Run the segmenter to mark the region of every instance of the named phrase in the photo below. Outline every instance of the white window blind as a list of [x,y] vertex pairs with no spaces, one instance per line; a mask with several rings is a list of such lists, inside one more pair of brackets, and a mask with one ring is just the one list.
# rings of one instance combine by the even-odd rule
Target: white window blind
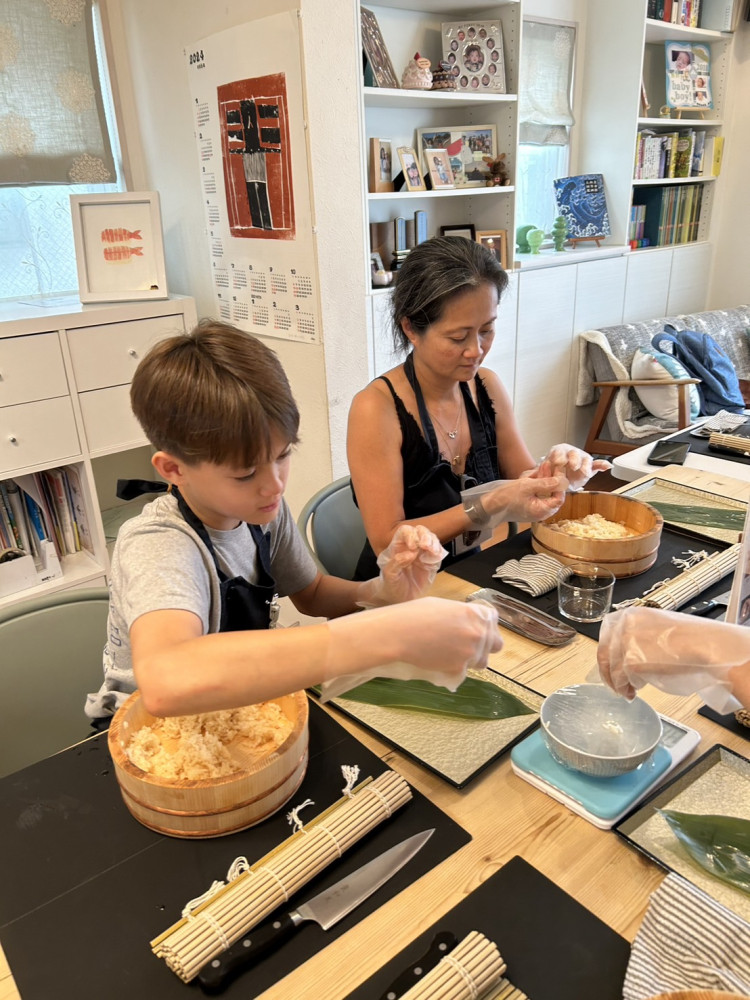
[[522,71],[519,98],[519,142],[545,145],[568,145],[569,129],[574,123],[570,100],[575,48],[575,27],[564,24],[525,20],[523,26],[521,61]]
[[107,126],[97,64],[93,15],[93,0],[0,0],[0,184],[16,187],[31,184],[103,184],[116,182],[116,172]]

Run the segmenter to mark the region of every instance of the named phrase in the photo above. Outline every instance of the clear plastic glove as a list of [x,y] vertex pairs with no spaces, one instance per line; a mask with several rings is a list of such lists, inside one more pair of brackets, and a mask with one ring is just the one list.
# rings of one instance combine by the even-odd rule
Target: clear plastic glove
[[568,490],[575,492],[581,490],[592,476],[597,472],[609,470],[613,467],[609,461],[602,459],[593,459],[591,455],[575,446],[565,443],[555,445],[541,461],[532,475],[544,477],[551,475],[562,475],[568,480]]
[[[503,642],[497,625],[496,611],[483,602],[463,603],[456,601],[430,597],[342,617],[328,622],[329,639],[326,667],[327,680],[322,686],[321,701],[335,697],[375,676],[426,680],[454,692],[463,680],[468,669],[486,667],[488,654],[501,650]],[[359,669],[362,664],[374,664]],[[381,663],[372,663],[381,657]]]
[[519,479],[503,481],[492,490],[483,494],[481,498],[481,505],[490,517],[491,526],[508,521],[535,522],[545,520],[557,511],[564,503],[567,480],[561,475],[536,476],[530,472],[522,475]]
[[364,608],[371,608],[413,600],[422,596],[427,588],[432,584],[444,558],[448,554],[435,534],[422,525],[400,525],[387,548],[380,553],[377,560],[381,575],[360,584],[356,604]]
[[605,616],[601,629],[597,656],[600,676],[613,690],[629,699],[633,699],[636,690],[649,683],[668,693],[680,695],[699,694],[705,703],[722,715],[743,707],[733,694],[729,674],[732,669],[750,661],[750,628],[674,612],[635,606]]

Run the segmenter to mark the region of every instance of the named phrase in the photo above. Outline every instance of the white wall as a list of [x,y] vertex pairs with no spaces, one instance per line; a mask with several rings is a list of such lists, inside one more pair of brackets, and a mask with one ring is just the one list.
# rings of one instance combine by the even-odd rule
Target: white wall
[[362,217],[341,216],[340,204],[359,204],[359,156],[350,137],[358,131],[359,113],[353,81],[360,69],[355,45],[357,5],[340,5],[334,19],[325,0],[251,0],[228,0],[218,5],[199,0],[103,0],[111,34],[113,67],[121,100],[120,115],[131,168],[131,188],[160,191],[169,287],[196,298],[199,316],[215,314],[191,102],[183,49],[204,37],[259,18],[301,7],[313,189],[322,308],[323,344],[310,345],[265,338],[284,364],[302,415],[301,438],[287,497],[295,513],[317,488],[346,471],[344,453],[346,419],[351,397],[367,380],[365,303],[345,290],[359,284],[364,271]]

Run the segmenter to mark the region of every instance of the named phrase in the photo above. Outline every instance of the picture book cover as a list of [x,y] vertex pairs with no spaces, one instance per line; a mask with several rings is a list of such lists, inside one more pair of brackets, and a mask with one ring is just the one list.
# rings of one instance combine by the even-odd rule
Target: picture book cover
[[711,88],[710,49],[709,45],[669,40],[665,42],[666,96],[667,105],[671,108],[698,108],[713,109],[713,104]]
[[568,227],[567,232],[568,238],[581,239],[607,236],[611,233],[602,174],[586,174],[555,179],[554,184],[557,213],[565,217]]

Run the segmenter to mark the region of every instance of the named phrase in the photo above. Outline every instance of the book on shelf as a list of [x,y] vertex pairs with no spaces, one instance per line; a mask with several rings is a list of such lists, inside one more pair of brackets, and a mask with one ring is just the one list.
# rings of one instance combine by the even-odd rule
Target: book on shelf
[[740,0],[701,0],[699,19],[699,26],[704,29],[731,32],[735,31],[739,18],[742,4]]
[[706,137],[704,151],[704,176],[712,176],[717,177],[720,173],[723,154],[724,142],[724,136],[714,135]]
[[25,506],[19,488],[13,480],[8,480],[3,484],[7,492],[10,505],[13,511],[16,523],[20,536],[20,547],[24,549],[28,554],[33,554],[33,548],[31,540],[30,530],[27,519]]
[[704,165],[704,151],[705,147],[706,133],[704,129],[700,129],[695,131],[695,139],[693,149],[690,176],[702,176]]
[[80,475],[76,467],[70,466],[63,470],[69,497],[74,525],[80,546],[80,548],[94,555],[94,548],[89,527],[84,500],[84,495]]
[[73,517],[65,482],[63,469],[51,469],[41,473],[48,486],[54,512],[55,521],[58,526],[65,554],[73,554],[80,549],[80,543],[77,538],[77,532],[74,528]]
[[665,43],[666,101],[667,107],[684,109],[693,108],[712,109],[713,105],[711,85],[711,63],[710,48],[707,44],[668,40]]
[[691,129],[684,129],[679,131],[676,144],[676,152],[674,174],[674,178],[684,178],[689,177],[691,172],[693,151],[695,142],[695,131]]
[[642,236],[634,236],[630,238],[647,240],[649,246],[665,246],[694,241],[698,236],[703,185],[699,184],[669,185],[639,188],[634,190],[633,208],[636,209],[635,217],[643,216]]

